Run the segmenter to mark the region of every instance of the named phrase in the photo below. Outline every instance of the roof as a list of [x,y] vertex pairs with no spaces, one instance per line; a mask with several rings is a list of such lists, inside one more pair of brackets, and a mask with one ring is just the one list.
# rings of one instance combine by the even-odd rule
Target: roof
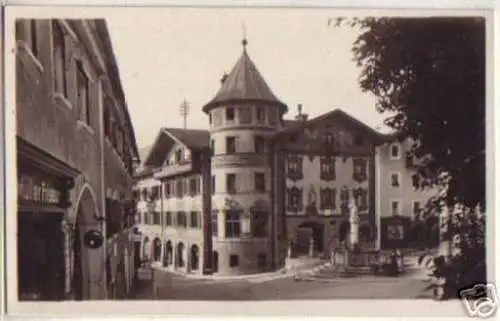
[[183,144],[187,147],[191,149],[199,149],[208,148],[210,143],[210,136],[208,130],[191,129],[175,128],[162,128],[162,130],[168,132]]
[[221,87],[213,99],[203,107],[203,111],[207,112],[212,108],[217,106],[225,102],[256,101],[265,102],[280,107],[284,112],[287,108],[285,104],[280,101],[273,93],[249,56],[246,49],[246,39],[243,43],[244,47],[243,52],[239,59],[236,63],[232,70],[223,82]]
[[287,134],[292,134],[313,124],[327,119],[331,117],[340,117],[346,120],[381,142],[387,141],[388,137],[362,122],[340,109],[334,109],[334,110],[311,119],[306,121],[285,121],[285,127],[274,135],[274,138],[277,138]]

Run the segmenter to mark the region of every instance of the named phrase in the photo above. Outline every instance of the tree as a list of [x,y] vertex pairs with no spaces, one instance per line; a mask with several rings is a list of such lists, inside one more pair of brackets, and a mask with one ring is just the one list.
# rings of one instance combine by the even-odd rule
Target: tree
[[401,139],[412,138],[414,142],[409,154],[424,161],[419,170],[424,179],[422,188],[446,182],[447,192],[444,197],[448,204],[460,203],[473,207],[479,203],[484,206],[485,200],[485,38],[485,19],[472,17],[467,18],[394,18],[338,19],[336,25],[341,26],[346,22],[352,27],[359,27],[361,32],[353,45],[354,58],[361,70],[359,80],[362,90],[373,93],[377,97],[376,110],[380,113],[391,113],[384,121]]

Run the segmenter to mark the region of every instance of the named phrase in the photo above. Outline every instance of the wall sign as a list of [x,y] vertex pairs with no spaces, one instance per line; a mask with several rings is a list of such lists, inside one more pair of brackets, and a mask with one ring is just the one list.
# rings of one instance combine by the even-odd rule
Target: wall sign
[[101,232],[96,230],[88,230],[84,235],[84,244],[87,248],[94,249],[99,249],[102,245],[104,240]]
[[40,175],[35,175],[21,174],[18,180],[18,196],[21,200],[45,204],[58,205],[61,201],[62,192],[58,187],[58,182],[52,178],[48,177],[43,177]]

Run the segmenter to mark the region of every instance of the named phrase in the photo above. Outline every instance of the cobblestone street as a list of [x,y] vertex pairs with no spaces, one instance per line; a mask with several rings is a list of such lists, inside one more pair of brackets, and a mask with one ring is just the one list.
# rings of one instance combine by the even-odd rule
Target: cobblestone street
[[[274,300],[317,299],[321,300],[334,299],[397,299],[431,298],[431,293],[423,291],[427,284],[423,281],[409,276],[404,276],[392,278],[388,277],[361,276],[357,277],[319,280],[311,281],[294,281],[291,276],[268,280],[259,281],[251,280],[198,280],[170,274],[164,273],[156,278],[157,294],[155,299],[160,300]],[[143,286],[136,295],[136,299],[153,299],[153,291],[151,283],[147,286]]]

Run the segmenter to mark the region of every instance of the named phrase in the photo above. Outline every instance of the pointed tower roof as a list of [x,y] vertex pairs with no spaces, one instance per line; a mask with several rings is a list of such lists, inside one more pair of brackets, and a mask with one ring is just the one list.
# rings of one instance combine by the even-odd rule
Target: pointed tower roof
[[283,112],[287,110],[286,105],[279,100],[273,93],[249,56],[246,49],[247,41],[243,38],[243,51],[241,56],[229,74],[224,76],[221,87],[214,98],[203,107],[203,111],[207,113],[212,108],[226,103],[247,102],[264,102],[270,105],[274,105],[281,108]]

